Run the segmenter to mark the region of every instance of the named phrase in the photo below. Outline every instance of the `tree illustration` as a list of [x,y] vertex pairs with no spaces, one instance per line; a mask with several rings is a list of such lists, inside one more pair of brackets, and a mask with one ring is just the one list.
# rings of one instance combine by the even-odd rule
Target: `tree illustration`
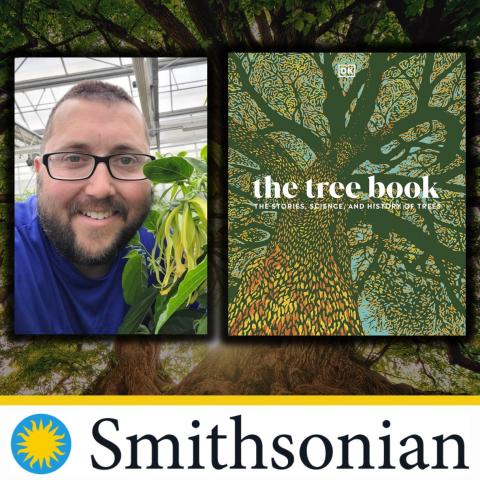
[[[465,153],[465,65],[461,54],[233,54],[230,58],[230,84],[229,135],[231,152],[229,168],[230,202],[229,218],[230,234],[229,256],[233,295],[230,307],[230,330],[232,334],[327,335],[363,334],[458,335],[464,333],[465,299],[464,157]],[[415,181],[425,175],[436,184],[439,198],[417,198],[415,204],[406,195],[394,200],[388,197],[369,198],[368,209],[358,209],[358,200],[328,198],[343,209],[259,210],[252,195],[252,181],[266,173],[281,184],[292,181],[301,186],[310,178],[313,182],[356,181],[365,189],[369,175],[385,183]],[[354,79],[335,76],[337,65],[356,64],[358,72]]]
[[[27,384],[32,389],[62,370],[73,379],[44,389],[44,393],[104,393],[117,394],[202,393],[238,394],[313,393],[406,393],[438,391],[476,393],[480,391],[479,279],[478,274],[480,219],[475,214],[475,171],[480,143],[479,122],[479,4],[474,0],[395,1],[383,0],[335,0],[327,2],[225,0],[142,0],[114,1],[5,0],[1,5],[0,49],[3,55],[0,67],[1,203],[2,275],[0,320],[2,393],[20,392]],[[399,341],[395,339],[362,340],[340,339],[293,339],[289,341],[227,341],[205,352],[207,345],[192,357],[182,355],[164,339],[105,340],[109,354],[93,339],[45,339],[45,345],[30,338],[20,339],[11,336],[12,309],[11,242],[12,164],[13,56],[36,55],[64,56],[81,55],[208,56],[211,67],[209,75],[209,145],[210,163],[209,248],[211,252],[209,329],[220,338],[226,323],[226,300],[227,162],[221,146],[227,142],[224,108],[226,102],[225,51],[423,51],[472,49],[469,56],[471,104],[468,121],[467,139],[471,149],[467,183],[473,215],[468,215],[467,260],[469,267],[468,336],[464,338]],[[383,258],[375,258],[381,244],[390,242],[382,228],[383,213],[375,213],[375,225],[353,215],[345,224],[349,232],[365,229],[346,250],[358,256],[357,277],[351,276],[352,288],[365,291],[374,280],[388,274],[389,259],[381,269]],[[407,255],[414,255],[420,266],[427,264],[417,251],[407,252],[414,245],[420,251],[430,225],[418,232],[419,223],[400,222],[396,235],[409,240],[415,230],[418,240],[400,253],[396,241],[391,261],[405,262],[416,271],[417,264],[409,264]],[[342,85],[334,95],[349,111],[352,98]],[[454,284],[456,261],[445,260],[444,267],[447,281]],[[432,270],[433,279],[422,277],[447,295],[446,283]],[[72,367],[67,374],[66,357],[73,364],[80,358],[78,377]],[[327,56],[316,70],[328,75]],[[375,132],[387,140],[389,134],[379,123]],[[99,347],[89,358],[81,357],[90,346]],[[323,100],[323,107],[335,112],[335,103]],[[352,93],[367,79],[356,78]],[[158,362],[164,354],[178,362]],[[388,151],[370,162],[389,159]],[[416,278],[405,272],[404,285]],[[443,240],[450,253],[459,249]],[[56,346],[61,346],[65,355],[54,355]],[[20,356],[21,346],[29,349],[30,355]],[[250,72],[243,67],[248,80],[255,85]],[[351,171],[353,177],[369,173]],[[397,119],[395,129],[400,129],[402,119]],[[256,232],[264,236],[265,224]],[[101,366],[101,373],[87,365]],[[189,368],[177,369],[179,361]],[[317,137],[329,137],[314,130]],[[419,57],[420,71],[425,67]],[[403,144],[391,148],[403,150]],[[373,96],[375,79],[371,78]],[[261,238],[254,238],[260,248]],[[172,368],[180,374],[172,376]]]

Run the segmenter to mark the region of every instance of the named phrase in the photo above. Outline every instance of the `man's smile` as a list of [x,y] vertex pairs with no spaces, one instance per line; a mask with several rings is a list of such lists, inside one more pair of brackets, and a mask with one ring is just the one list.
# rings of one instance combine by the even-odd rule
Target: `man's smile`
[[98,229],[109,226],[111,234],[116,234],[125,220],[119,211],[111,210],[80,210],[71,217],[71,224],[75,231],[78,241],[82,236],[82,228],[94,229]]
[[111,210],[107,210],[109,211],[83,211],[81,212],[83,215],[94,219],[101,220],[108,218],[118,213]]

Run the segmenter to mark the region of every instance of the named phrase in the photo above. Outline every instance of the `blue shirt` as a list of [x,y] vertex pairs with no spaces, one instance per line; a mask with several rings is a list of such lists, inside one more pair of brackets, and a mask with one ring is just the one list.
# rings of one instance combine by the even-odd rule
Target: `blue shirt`
[[[127,248],[118,254],[107,275],[97,278],[87,278],[78,271],[71,262],[60,255],[45,235],[39,223],[36,197],[30,197],[27,201],[15,204],[15,261],[14,268],[15,316],[14,334],[115,334],[129,308],[123,299],[122,282],[122,274],[126,261]],[[142,227],[139,232],[142,243],[150,250],[154,243],[153,236]]]

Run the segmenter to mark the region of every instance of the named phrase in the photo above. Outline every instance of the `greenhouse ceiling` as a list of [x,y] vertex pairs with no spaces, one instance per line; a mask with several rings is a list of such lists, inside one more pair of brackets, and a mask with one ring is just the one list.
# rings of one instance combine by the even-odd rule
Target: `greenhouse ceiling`
[[[73,85],[85,79],[98,79],[120,86],[130,94],[145,116],[149,130],[151,151],[159,151],[164,154],[173,154],[186,150],[190,156],[198,156],[200,150],[207,140],[207,62],[205,58],[183,57],[145,58],[97,57],[70,58],[64,57],[20,57],[15,59],[15,148],[16,192],[22,192],[26,185],[31,185],[31,162],[40,151],[41,139],[52,108]],[[17,187],[17,180],[21,185]]]

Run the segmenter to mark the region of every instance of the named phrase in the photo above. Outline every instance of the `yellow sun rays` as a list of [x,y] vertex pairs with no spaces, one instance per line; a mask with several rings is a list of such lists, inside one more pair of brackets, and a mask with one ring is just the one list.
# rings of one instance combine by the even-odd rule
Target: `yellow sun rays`
[[65,435],[56,435],[58,427],[52,429],[53,423],[51,420],[46,427],[40,419],[38,424],[33,420],[31,420],[31,429],[25,426],[24,433],[18,433],[18,436],[22,438],[23,442],[18,442],[17,445],[23,447],[18,453],[25,453],[26,455],[23,461],[26,462],[30,461],[29,465],[31,469],[37,462],[42,469],[44,462],[48,469],[51,469],[51,460],[58,461],[58,456],[62,456],[66,453],[59,448],[66,445],[61,441]]

